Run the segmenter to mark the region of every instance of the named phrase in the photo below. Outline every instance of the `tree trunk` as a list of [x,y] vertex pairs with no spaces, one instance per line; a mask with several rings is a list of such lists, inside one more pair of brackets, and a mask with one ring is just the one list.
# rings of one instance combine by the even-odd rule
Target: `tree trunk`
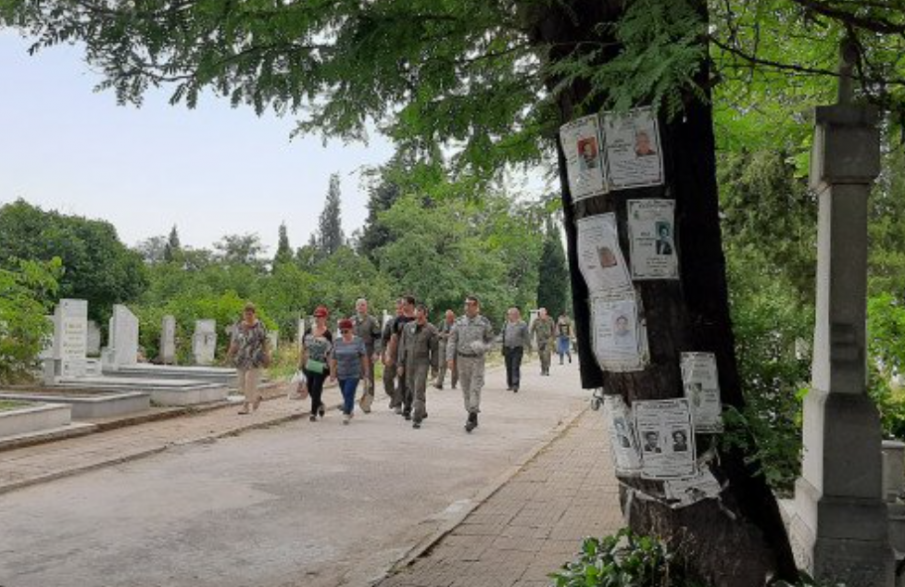
[[[672,121],[659,117],[665,185],[617,191],[573,204],[569,189],[564,154],[559,148],[559,167],[582,384],[586,388],[604,387],[607,394],[619,394],[629,405],[636,399],[682,398],[680,352],[713,352],[716,356],[723,404],[741,408],[743,404],[730,320],[718,211],[714,143],[710,105],[688,97],[684,114]],[[707,500],[674,511],[655,497],[662,496],[662,483],[634,478],[622,479],[624,513],[634,531],[667,539],[686,556],[692,575],[715,586],[738,587],[763,585],[767,577],[794,579],[796,571],[789,543],[773,493],[739,450],[722,451],[713,472],[726,485],[721,501]],[[620,246],[628,257],[626,200],[647,198],[673,199],[676,203],[675,237],[681,279],[634,282],[646,319],[651,362],[643,371],[631,373],[602,372],[591,348],[591,319],[587,285],[579,272],[575,220],[589,215],[617,212]],[[622,0],[574,0],[563,4],[551,3],[534,16],[530,39],[546,51],[545,57],[553,62],[581,48],[580,41],[614,42],[597,35],[598,24],[617,21],[624,4]],[[590,90],[585,82],[577,82],[556,97],[561,124],[581,115],[574,110]],[[716,438],[712,435],[697,434],[698,455],[707,450]],[[706,62],[702,64],[697,81],[706,88],[709,74]],[[706,15],[706,0],[693,0]],[[546,84],[552,89],[557,80],[549,79]]]

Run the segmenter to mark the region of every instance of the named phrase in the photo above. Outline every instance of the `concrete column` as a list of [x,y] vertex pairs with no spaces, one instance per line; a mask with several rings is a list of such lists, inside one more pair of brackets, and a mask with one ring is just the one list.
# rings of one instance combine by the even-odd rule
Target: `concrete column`
[[866,393],[867,364],[865,332],[866,320],[867,199],[873,181],[879,173],[880,156],[876,109],[842,104],[816,108],[816,131],[812,159],[811,186],[819,196],[819,217],[816,320],[811,390],[804,401],[804,454],[802,474],[796,485],[795,514],[792,521],[792,539],[799,565],[810,570],[816,578],[846,583],[847,587],[892,587],[894,580],[894,555],[889,543],[887,511],[883,490],[880,423],[877,410]]

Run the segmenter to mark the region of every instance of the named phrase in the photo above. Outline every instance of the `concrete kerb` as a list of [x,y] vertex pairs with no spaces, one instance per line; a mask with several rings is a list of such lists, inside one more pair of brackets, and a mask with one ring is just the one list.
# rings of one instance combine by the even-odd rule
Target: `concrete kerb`
[[[300,412],[265,420],[252,422],[223,432],[201,436],[188,440],[169,443],[126,455],[64,470],[54,472],[49,474],[0,485],[0,495],[21,489],[47,482],[73,476],[107,467],[135,461],[161,453],[171,448],[190,446],[194,444],[202,444],[240,434],[247,431],[275,426],[309,416],[311,412]],[[326,407],[329,412],[342,408],[341,404]]]
[[580,416],[589,410],[591,406],[587,406],[569,416],[546,435],[541,441],[525,454],[514,464],[478,493],[463,510],[454,517],[445,522],[439,529],[426,538],[418,542],[409,549],[381,576],[372,580],[371,587],[375,587],[388,578],[401,572],[419,559],[425,556],[447,536],[466,520],[469,515],[475,511],[500,490],[519,473],[523,470],[551,445],[563,436],[573,426]]

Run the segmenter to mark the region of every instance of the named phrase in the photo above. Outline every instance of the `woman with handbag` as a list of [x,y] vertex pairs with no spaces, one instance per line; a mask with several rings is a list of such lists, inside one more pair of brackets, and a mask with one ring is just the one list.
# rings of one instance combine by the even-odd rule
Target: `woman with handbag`
[[322,400],[323,387],[325,380],[329,374],[328,360],[333,348],[333,337],[327,324],[327,320],[329,313],[325,306],[318,306],[314,313],[315,323],[313,327],[306,329],[304,334],[300,366],[307,380],[308,389],[311,402],[310,421],[316,421],[318,415],[324,417],[325,409]]
[[353,333],[354,323],[349,319],[339,320],[339,326],[341,337],[335,341],[330,361],[331,367],[331,380],[338,379],[339,384],[343,399],[343,424],[349,424],[353,415],[356,393],[359,381],[365,380],[365,390],[367,390],[367,378],[369,371],[369,357],[364,341]]
[[230,344],[227,355],[235,364],[237,371],[239,391],[243,393],[244,397],[243,408],[237,413],[242,414],[249,414],[249,405],[255,412],[263,398],[259,393],[258,388],[260,377],[260,370],[270,365],[269,343],[266,330],[261,321],[257,319],[255,306],[249,302],[244,307],[243,318],[233,326]]

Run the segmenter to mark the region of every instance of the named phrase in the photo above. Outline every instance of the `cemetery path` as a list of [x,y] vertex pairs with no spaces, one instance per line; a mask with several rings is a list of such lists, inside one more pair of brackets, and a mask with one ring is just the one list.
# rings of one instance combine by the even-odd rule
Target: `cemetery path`
[[[305,407],[283,399],[266,402],[256,417],[259,421],[284,420],[269,427],[223,438],[215,420],[236,420],[232,409],[43,445],[50,459],[65,458],[58,451],[71,442],[80,448],[70,459],[102,458],[110,439],[147,451],[165,441],[161,430],[174,427],[167,445],[169,449],[149,457],[26,488],[0,496],[0,585],[7,587],[129,586],[260,587],[367,585],[383,575],[394,562],[448,529],[489,496],[487,490],[510,478],[527,457],[565,431],[564,441],[600,418],[591,413],[570,428],[566,425],[586,410],[588,393],[580,389],[577,366],[554,366],[553,377],[539,377],[536,363],[524,367],[522,390],[517,394],[505,391],[503,369],[488,370],[480,428],[469,436],[462,429],[464,414],[459,390],[429,391],[429,418],[421,430],[413,430],[402,418],[389,412],[383,399],[371,415],[358,414],[350,426],[342,426],[338,412],[330,412],[322,423],[284,419]],[[212,431],[211,442],[180,444]],[[576,477],[557,473],[562,488]],[[528,474],[543,454],[515,476]],[[592,445],[599,460],[600,438]],[[336,403],[338,393],[331,389],[330,403]],[[87,441],[100,443],[93,454]],[[589,466],[566,458],[578,468]]]

